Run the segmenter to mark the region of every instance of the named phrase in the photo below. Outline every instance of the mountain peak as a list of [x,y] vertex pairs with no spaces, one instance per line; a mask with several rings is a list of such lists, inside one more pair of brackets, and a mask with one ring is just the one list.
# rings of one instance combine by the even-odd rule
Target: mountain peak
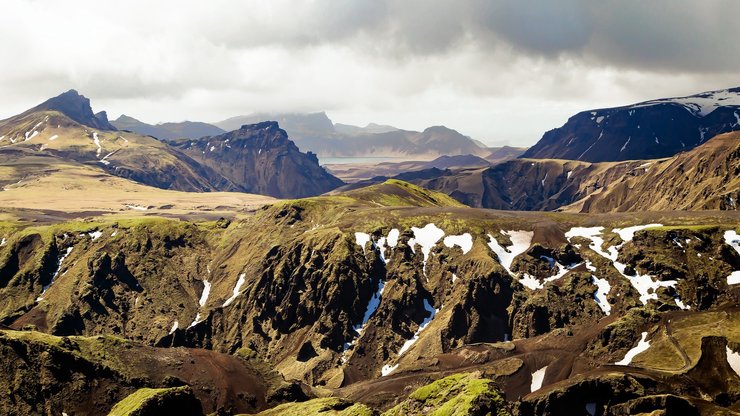
[[104,130],[117,130],[108,121],[104,111],[97,116],[93,112],[88,98],[80,94],[75,89],[71,89],[55,97],[49,99],[28,111],[25,113],[30,113],[42,111],[57,111],[62,113],[71,119],[81,124],[94,128]]

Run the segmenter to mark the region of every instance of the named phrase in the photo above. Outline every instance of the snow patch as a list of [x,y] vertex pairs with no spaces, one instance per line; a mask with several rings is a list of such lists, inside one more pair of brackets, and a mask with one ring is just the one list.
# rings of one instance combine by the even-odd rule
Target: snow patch
[[176,318],[169,332],[169,334],[173,334],[178,328],[179,327],[179,323],[177,319]]
[[57,135],[53,135],[47,139],[49,140],[47,141],[52,141],[56,140],[59,136]]
[[203,291],[199,300],[199,306],[201,307],[205,306],[209,296],[211,287],[211,283],[204,279],[203,282],[204,287]]
[[463,254],[467,254],[472,248],[473,244],[473,240],[471,234],[466,233],[461,235],[451,235],[444,238],[443,242],[446,247],[451,248],[455,246],[460,247],[463,252]]
[[505,231],[501,230],[500,233],[510,238],[512,245],[505,248],[501,246],[493,236],[489,234],[489,246],[496,255],[501,265],[506,269],[509,274],[513,275],[511,268],[514,258],[525,251],[530,247],[534,232],[530,231]]
[[[740,235],[734,230],[726,230],[723,236],[726,244],[730,245],[732,248],[740,254]],[[740,284],[740,270],[732,272],[727,278],[727,284],[729,285]]]
[[95,145],[97,146],[96,157],[100,158],[100,157],[102,150],[101,144],[97,132],[93,132],[93,140]]
[[395,365],[384,365],[381,370],[381,376],[384,377],[388,375],[398,368],[399,365],[397,364]]
[[597,286],[597,290],[594,294],[594,299],[606,316],[610,315],[611,310],[611,306],[607,300],[607,296],[611,289],[609,282],[605,279],[598,278],[592,275],[592,283]]
[[129,204],[124,206],[127,208],[133,210],[144,211],[148,210],[148,207],[143,206],[134,204]]
[[91,237],[92,241],[94,241],[101,237],[103,234],[103,232],[98,230],[94,231],[87,234]]
[[233,293],[231,297],[224,302],[222,306],[225,307],[230,305],[236,298],[239,294],[241,288],[245,281],[246,273],[241,273],[243,274],[240,274],[237,282],[233,290]]
[[48,284],[43,286],[41,296],[37,297],[36,302],[43,300],[43,295],[48,289],[56,279],[59,274],[60,270],[65,259],[69,256],[73,249],[73,247],[68,247],[64,253],[59,259],[57,264],[57,268],[52,276],[52,277]]
[[421,246],[421,250],[423,254],[423,271],[426,276],[426,264],[431,250],[444,235],[444,231],[439,228],[433,223],[430,223],[422,228],[413,227],[411,228],[414,234],[414,238],[409,241],[409,244],[412,248],[417,244]]
[[625,366],[630,364],[635,356],[647,350],[650,346],[650,341],[646,341],[648,333],[646,332],[642,332],[641,339],[636,346],[629,350],[621,361],[615,362],[616,365],[623,365]]
[[355,242],[362,247],[364,254],[366,251],[366,246],[367,244],[370,240],[370,235],[366,233],[359,232],[355,232]]
[[531,377],[532,379],[530,389],[530,393],[540,389],[542,386],[544,378],[547,369],[547,365],[533,372]]
[[402,346],[398,354],[399,358],[401,356],[418,340],[421,333],[431,322],[438,312],[440,310],[434,308],[430,305],[426,299],[423,299],[424,308],[430,315],[426,318],[422,322],[412,338],[406,341]]
[[390,231],[387,237],[387,243],[389,247],[394,248],[397,246],[400,234],[399,230],[394,228],[395,229],[390,230]]
[[730,366],[735,372],[740,377],[740,352],[736,352],[732,351],[729,347],[726,347],[727,361]]
[[0,247],[4,246],[8,243],[7,242],[6,238],[2,238],[2,240],[0,242]]

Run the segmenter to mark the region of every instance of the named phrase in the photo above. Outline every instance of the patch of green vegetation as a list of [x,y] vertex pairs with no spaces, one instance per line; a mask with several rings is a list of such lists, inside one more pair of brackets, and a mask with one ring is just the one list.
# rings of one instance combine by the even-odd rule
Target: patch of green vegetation
[[505,405],[505,401],[502,395],[495,387],[492,380],[481,378],[472,374],[455,374],[441,379],[418,389],[411,394],[408,399],[395,407],[384,413],[384,416],[394,416],[427,414],[435,416],[465,416],[481,411],[500,416],[511,415]]
[[717,225],[707,225],[701,224],[703,225],[674,225],[654,227],[649,227],[644,230],[652,231],[673,231],[677,230],[698,231],[708,231],[717,228]]
[[319,398],[303,402],[283,404],[257,414],[256,416],[312,416],[316,415],[327,416],[372,416],[378,413],[367,406],[358,403],[354,404],[345,400],[337,398]]
[[140,388],[116,404],[112,409],[108,416],[125,416],[134,415],[149,402],[156,399],[161,396],[165,395],[185,393],[189,388],[188,386],[181,386],[183,387],[167,388],[160,388],[156,389],[150,388]]

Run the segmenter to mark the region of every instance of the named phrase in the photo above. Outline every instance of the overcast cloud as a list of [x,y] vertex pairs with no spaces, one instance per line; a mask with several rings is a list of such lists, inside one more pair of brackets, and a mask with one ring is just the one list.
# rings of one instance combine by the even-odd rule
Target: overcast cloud
[[0,118],[8,117],[73,87],[91,99],[95,110],[107,110],[113,118],[124,113],[148,122],[191,120],[214,121],[250,112],[287,112],[326,111],[334,121],[362,125],[375,122],[416,130],[441,123],[482,141],[529,145],[577,111],[740,85],[740,26],[734,21],[740,13],[739,0],[684,1],[680,0],[437,0],[195,1],[5,0],[0,21]]

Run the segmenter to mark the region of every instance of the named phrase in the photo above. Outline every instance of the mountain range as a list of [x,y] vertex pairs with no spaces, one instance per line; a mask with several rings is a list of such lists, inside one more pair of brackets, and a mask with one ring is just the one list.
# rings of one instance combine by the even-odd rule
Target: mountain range
[[[251,191],[277,197],[299,197],[317,195],[335,188],[343,183],[321,168],[315,155],[302,153],[273,122],[268,139],[262,126],[245,126],[236,132],[213,138],[213,146],[218,145],[218,153],[223,160],[244,159],[250,151],[251,164],[234,165],[223,163],[214,163],[202,153],[189,151],[191,146],[178,147],[151,137],[118,130],[107,122],[103,112],[94,116],[88,99],[71,90],[47,101],[19,115],[0,121],[0,159],[13,161],[17,172],[14,176],[32,176],[36,158],[42,157],[91,166],[109,174],[164,189],[183,191]],[[229,136],[239,140],[233,147],[228,144]],[[253,144],[258,141],[265,152],[259,151]],[[255,163],[265,167],[260,171],[255,170]],[[28,160],[29,164],[24,167],[22,160]]]
[[[499,416],[734,415],[740,410],[740,130],[723,120],[696,143],[686,141],[696,127],[684,113],[705,127],[732,114],[734,89],[678,99],[652,100],[643,106],[583,112],[530,149],[486,149],[477,156],[472,139],[440,126],[416,133],[373,124],[364,128],[333,124],[322,114],[272,120],[238,120],[204,137],[159,139],[108,123],[105,112],[93,113],[89,100],[72,90],[0,123],[0,413],[14,415],[311,415],[495,415]],[[341,144],[340,137],[354,137],[347,146],[410,156],[427,149],[452,149],[448,156],[344,170],[358,182],[346,184],[319,165],[319,157],[303,143]],[[656,139],[651,134],[630,136],[638,125],[621,117],[640,117],[639,129],[678,129]],[[612,145],[622,141],[629,158],[623,161]],[[333,135],[314,136],[322,128]],[[296,143],[293,130],[302,130]]]

